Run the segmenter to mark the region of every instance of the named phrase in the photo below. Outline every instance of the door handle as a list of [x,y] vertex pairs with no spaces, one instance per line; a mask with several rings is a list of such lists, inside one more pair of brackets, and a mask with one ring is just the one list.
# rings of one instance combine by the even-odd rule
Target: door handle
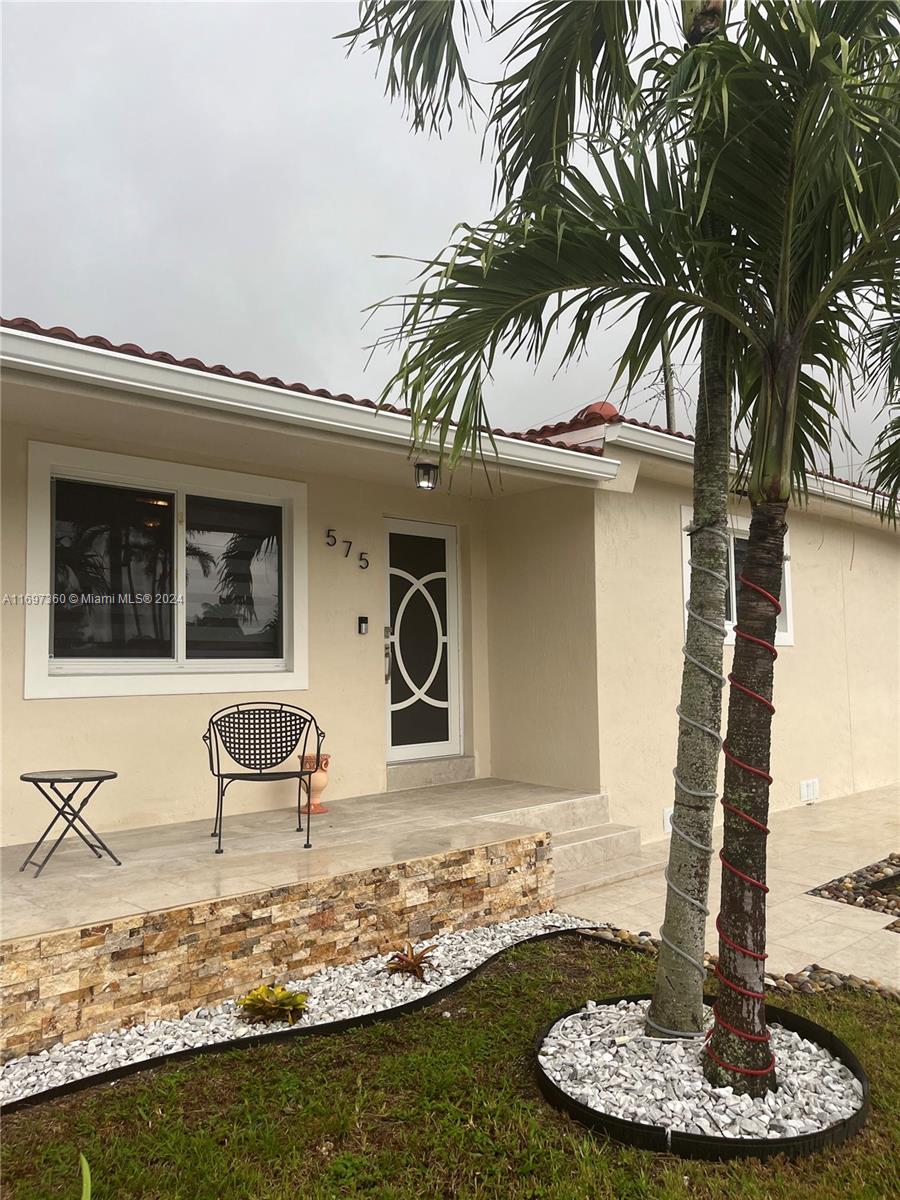
[[385,642],[384,647],[384,680],[385,684],[389,683],[392,675],[392,656],[390,643],[388,639],[390,638],[392,631],[390,626],[385,626],[384,629]]

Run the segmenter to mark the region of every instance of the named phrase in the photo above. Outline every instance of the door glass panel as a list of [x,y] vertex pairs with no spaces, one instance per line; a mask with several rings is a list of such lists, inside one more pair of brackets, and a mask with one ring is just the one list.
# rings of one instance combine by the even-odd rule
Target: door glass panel
[[389,536],[390,568],[390,619],[393,632],[390,694],[391,712],[391,744],[395,747],[448,742],[450,735],[448,692],[447,585],[446,543],[444,539],[391,532]]
[[186,497],[186,593],[187,657],[195,659],[278,659],[283,657],[282,616],[282,508],[275,506],[193,496]]
[[52,607],[51,648],[54,657],[95,658],[170,658],[174,656],[173,605],[174,496],[169,493],[58,479],[53,483],[54,567],[54,592],[68,598]]

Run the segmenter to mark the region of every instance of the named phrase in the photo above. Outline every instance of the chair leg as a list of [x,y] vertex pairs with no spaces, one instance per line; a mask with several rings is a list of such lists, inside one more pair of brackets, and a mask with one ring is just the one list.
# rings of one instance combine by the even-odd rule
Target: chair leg
[[311,795],[311,777],[307,777],[307,803],[306,840],[304,844],[304,848],[311,848],[311,840],[310,835],[312,808]]
[[219,818],[221,802],[221,780],[216,776],[217,788],[217,795],[215,816],[213,829],[210,834],[211,839],[218,837]]
[[298,785],[297,806],[298,822],[297,831],[302,833],[302,808],[303,786],[303,778],[301,775],[298,779]]
[[222,841],[224,794],[225,789],[223,785],[223,781],[219,778],[219,787],[217,805],[217,819],[216,824],[217,846],[215,854],[223,854]]

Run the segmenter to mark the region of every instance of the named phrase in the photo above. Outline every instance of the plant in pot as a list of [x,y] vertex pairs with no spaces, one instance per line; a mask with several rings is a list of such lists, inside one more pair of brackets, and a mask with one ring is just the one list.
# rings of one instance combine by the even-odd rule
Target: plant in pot
[[308,810],[315,814],[329,811],[321,804],[321,795],[328,783],[328,773],[330,762],[330,754],[323,754],[319,756],[313,754],[303,756],[302,763],[303,769],[312,771],[308,781],[308,799],[301,811],[305,814]]

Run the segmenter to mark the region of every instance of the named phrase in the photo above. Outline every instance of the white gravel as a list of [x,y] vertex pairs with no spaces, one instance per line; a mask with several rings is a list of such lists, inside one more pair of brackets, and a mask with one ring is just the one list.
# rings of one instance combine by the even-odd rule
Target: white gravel
[[[590,924],[583,919],[549,911],[539,916],[440,936],[418,945],[435,945],[424,983],[408,975],[389,975],[385,968],[389,955],[375,956],[350,965],[325,968],[303,979],[285,979],[276,981],[308,994],[308,1007],[294,1027],[317,1025],[391,1008],[427,994],[463,976],[499,950],[553,929],[584,928]],[[49,1050],[12,1060],[0,1067],[0,1103],[8,1103],[88,1076],[189,1048],[224,1042],[262,1032],[291,1028],[287,1023],[258,1024],[246,1022],[235,1001],[229,1000],[213,1008],[198,1008],[180,1019],[153,1021],[55,1046]]]
[[730,1138],[778,1138],[818,1132],[852,1115],[862,1104],[862,1086],[850,1070],[823,1048],[776,1024],[770,1025],[771,1047],[776,1059],[778,1089],[758,1099],[736,1095],[731,1087],[714,1088],[704,1079],[701,1061],[703,1038],[661,1040],[644,1035],[643,1028],[648,1002],[619,1001],[616,1005],[599,1006],[590,1001],[584,1010],[556,1022],[542,1045],[539,1058],[545,1073],[568,1095],[601,1113],[670,1130]]

